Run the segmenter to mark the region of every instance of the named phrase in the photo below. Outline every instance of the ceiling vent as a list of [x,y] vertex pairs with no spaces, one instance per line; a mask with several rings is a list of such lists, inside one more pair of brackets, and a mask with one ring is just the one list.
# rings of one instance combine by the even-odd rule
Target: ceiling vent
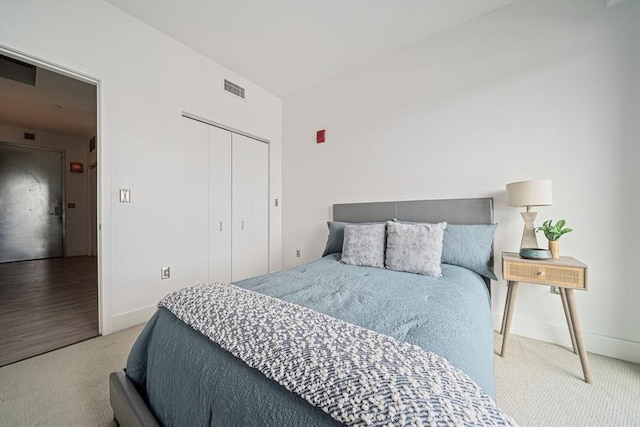
[[36,78],[36,66],[23,62],[0,54],[0,77],[9,79],[32,86],[35,86]]
[[231,94],[232,94],[239,97],[243,99],[245,99],[245,89],[242,87],[228,80],[224,79],[224,90]]

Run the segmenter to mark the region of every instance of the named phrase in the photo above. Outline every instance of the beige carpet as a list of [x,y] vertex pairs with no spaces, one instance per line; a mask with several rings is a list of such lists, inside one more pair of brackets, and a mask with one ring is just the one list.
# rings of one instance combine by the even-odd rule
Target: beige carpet
[[[500,407],[522,426],[545,426],[580,427],[585,426],[640,427],[640,365],[589,353],[588,358],[591,370],[593,384],[585,384],[579,357],[567,348],[518,336],[510,335],[506,357],[495,356],[496,400]],[[498,354],[503,337],[495,333],[494,349]]]
[[[578,356],[563,347],[512,335],[509,344],[509,352],[506,358],[495,356],[497,403],[522,426],[621,426],[640,426],[640,366],[593,354],[589,355],[594,385],[584,383]],[[135,327],[125,331],[94,339],[0,368],[0,426],[114,426],[108,398],[108,373],[123,367],[128,353],[141,327]],[[495,351],[499,349],[501,337],[496,334]]]
[[139,326],[107,336],[92,339],[0,368],[0,427],[35,426],[115,426],[108,396],[108,377],[109,373],[123,368],[132,345],[143,327]]

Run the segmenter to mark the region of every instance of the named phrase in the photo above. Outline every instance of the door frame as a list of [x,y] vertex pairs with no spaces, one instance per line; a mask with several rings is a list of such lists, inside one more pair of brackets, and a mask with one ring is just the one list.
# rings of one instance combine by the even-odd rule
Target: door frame
[[[98,186],[98,166],[97,161],[93,162],[89,161],[88,176],[88,196],[89,210],[88,215],[89,231],[88,236],[89,246],[87,249],[87,255],[93,256],[93,248],[95,244],[96,259],[99,259],[97,238],[98,239]],[[93,208],[93,198],[95,197],[96,206],[95,213],[95,222],[92,214]],[[94,168],[96,175],[96,184],[94,188],[92,178]],[[95,237],[93,232],[93,231],[95,231]]]
[[[111,302],[111,276],[110,272],[111,258],[111,241],[108,235],[102,233],[103,226],[109,229],[111,224],[111,208],[109,203],[101,201],[108,196],[110,176],[104,172],[109,170],[110,160],[110,154],[107,144],[102,142],[102,80],[88,73],[77,70],[78,64],[72,63],[69,67],[61,64],[69,59],[58,58],[54,59],[46,59],[38,55],[18,50],[0,43],[0,54],[4,55],[95,86],[96,90],[96,152],[98,169],[97,180],[98,185],[97,192],[97,223],[98,269],[97,273],[98,289],[98,334],[103,335],[112,333]],[[22,50],[28,47],[23,45]]]

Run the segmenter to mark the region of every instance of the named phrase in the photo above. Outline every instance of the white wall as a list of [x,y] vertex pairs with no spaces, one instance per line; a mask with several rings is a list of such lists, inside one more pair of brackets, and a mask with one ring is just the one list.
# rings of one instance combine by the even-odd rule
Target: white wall
[[[495,238],[496,272],[500,272],[500,252],[506,250],[518,251],[523,225],[518,209],[505,207],[505,183],[542,177],[554,180],[554,205],[540,208],[538,220],[565,218],[575,231],[561,238],[561,253],[574,256],[589,265],[589,292],[575,292],[587,350],[640,362],[640,201],[640,10],[640,2],[632,1],[607,9],[602,1],[518,2],[283,100],[283,262],[286,268],[319,257],[325,244],[332,203],[494,196],[496,222],[500,224]],[[526,285],[520,286],[512,332],[571,345],[559,296],[549,294],[549,287]],[[493,283],[492,302],[496,322],[500,322],[506,293],[504,280]],[[315,145],[315,130],[326,129],[327,143]],[[295,258],[296,248],[302,249],[302,258]]]
[[[65,231],[64,256],[88,255],[88,171],[88,142],[81,138],[45,132],[34,129],[19,128],[12,126],[0,124],[0,141],[25,146],[32,146],[59,149],[65,153],[64,169],[65,173],[65,203],[75,203],[75,208],[63,207],[65,214]],[[84,170],[83,174],[69,172],[69,162],[79,162],[83,164]],[[35,133],[36,140],[24,140],[24,132]]]
[[[144,321],[152,313],[158,300],[169,291],[206,280],[207,264],[202,262],[202,249],[206,250],[206,212],[202,212],[202,196],[194,184],[201,180],[204,166],[196,144],[181,138],[182,112],[186,111],[270,140],[270,190],[272,199],[281,197],[281,102],[278,98],[108,4],[100,1],[22,1],[0,3],[0,45],[94,78],[99,81],[99,127],[98,136],[100,187],[100,220],[102,227],[100,246],[101,324],[103,334]],[[280,269],[280,208],[272,208],[270,214],[271,269]],[[225,77],[246,87],[247,101],[238,100],[222,91],[222,81]],[[122,188],[131,189],[131,204],[119,204],[117,191]],[[160,281],[160,267],[171,266],[172,279]]]

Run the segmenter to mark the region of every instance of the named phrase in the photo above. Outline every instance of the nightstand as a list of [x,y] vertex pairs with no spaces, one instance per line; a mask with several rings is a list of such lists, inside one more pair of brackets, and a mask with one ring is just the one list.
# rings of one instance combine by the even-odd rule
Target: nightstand
[[510,252],[502,252],[502,270],[503,278],[508,281],[508,289],[501,331],[503,338],[501,356],[505,357],[512,319],[519,282],[524,282],[541,285],[555,286],[559,288],[565,315],[572,343],[573,351],[579,355],[586,383],[592,383],[588,361],[581,334],[580,324],[576,305],[573,290],[587,290],[587,266],[574,258],[564,256],[557,260],[530,260],[522,258],[516,253]]

